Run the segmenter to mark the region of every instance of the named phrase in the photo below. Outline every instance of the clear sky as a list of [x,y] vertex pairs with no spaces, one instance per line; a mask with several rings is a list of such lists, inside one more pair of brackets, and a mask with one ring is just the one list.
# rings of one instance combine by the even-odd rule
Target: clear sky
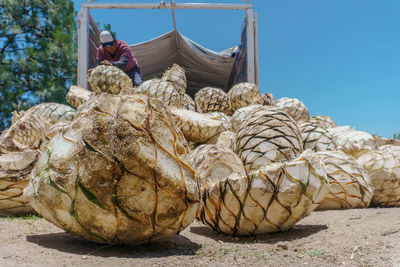
[[[338,125],[349,125],[358,130],[389,137],[400,131],[400,0],[249,0],[258,15],[259,71],[261,93],[272,92],[275,98],[287,97],[298,98],[308,107],[311,115],[327,115],[334,119]],[[218,52],[238,44],[244,11],[175,10],[178,31],[204,47]],[[91,13],[101,26],[110,23],[118,38],[133,44],[147,41],[174,29],[170,10],[92,10]],[[175,0],[176,3],[198,2],[203,3],[235,3],[246,4],[245,0],[207,0]],[[119,2],[160,3],[156,0],[146,0],[132,1],[120,0],[108,1],[100,0],[93,3]],[[76,10],[79,11],[79,5],[87,1],[74,0]]]

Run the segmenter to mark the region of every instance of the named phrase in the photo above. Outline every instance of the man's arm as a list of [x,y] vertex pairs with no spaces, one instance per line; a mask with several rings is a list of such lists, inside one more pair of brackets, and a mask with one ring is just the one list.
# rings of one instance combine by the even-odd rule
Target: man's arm
[[112,65],[124,70],[126,67],[129,61],[129,58],[125,56],[123,56],[117,61],[112,62],[111,61]]

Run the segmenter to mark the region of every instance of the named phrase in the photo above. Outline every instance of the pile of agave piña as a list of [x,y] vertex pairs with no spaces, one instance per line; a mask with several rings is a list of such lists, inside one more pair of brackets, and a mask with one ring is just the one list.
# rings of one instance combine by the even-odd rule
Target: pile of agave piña
[[94,69],[89,80],[92,92],[72,85],[66,99],[75,109],[64,105],[49,103],[40,104],[24,112],[13,114],[12,126],[1,134],[0,142],[0,215],[32,213],[32,208],[46,219],[66,231],[100,243],[138,244],[167,238],[181,231],[197,218],[208,227],[218,232],[231,235],[252,235],[286,230],[316,209],[367,208],[371,203],[382,206],[400,206],[400,143],[396,140],[382,138],[344,126],[337,127],[335,122],[327,116],[310,116],[307,107],[296,98],[274,99],[271,93],[261,95],[258,86],[250,83],[237,83],[227,93],[218,88],[206,87],[198,91],[193,99],[186,93],[186,79],[184,69],[175,64],[159,79],[149,80],[135,88],[125,73],[113,66],[99,66]]

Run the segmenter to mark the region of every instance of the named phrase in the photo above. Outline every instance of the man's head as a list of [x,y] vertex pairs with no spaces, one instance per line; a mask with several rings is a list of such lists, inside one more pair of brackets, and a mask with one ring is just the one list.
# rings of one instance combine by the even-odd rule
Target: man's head
[[100,34],[100,40],[102,47],[108,51],[109,53],[114,54],[117,48],[114,36],[108,31],[102,31]]

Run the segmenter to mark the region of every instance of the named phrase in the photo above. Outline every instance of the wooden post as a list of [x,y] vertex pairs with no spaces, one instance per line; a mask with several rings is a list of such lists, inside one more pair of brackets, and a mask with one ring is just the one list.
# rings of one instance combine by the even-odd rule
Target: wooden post
[[247,43],[246,47],[247,57],[247,76],[248,82],[255,83],[256,83],[255,72],[255,53],[254,49],[255,45],[254,26],[254,15],[253,8],[247,8],[246,11],[247,20],[246,37]]
[[255,43],[254,47],[255,55],[255,71],[256,77],[255,75],[256,81],[256,83],[259,87],[259,65],[258,48],[258,15],[259,14],[255,13],[255,25],[254,29],[255,35]]
[[89,31],[88,8],[81,6],[81,10],[78,16],[78,29],[79,33],[78,38],[78,76],[77,74],[78,80],[78,85],[83,88],[88,89],[87,72],[88,68],[89,54]]

